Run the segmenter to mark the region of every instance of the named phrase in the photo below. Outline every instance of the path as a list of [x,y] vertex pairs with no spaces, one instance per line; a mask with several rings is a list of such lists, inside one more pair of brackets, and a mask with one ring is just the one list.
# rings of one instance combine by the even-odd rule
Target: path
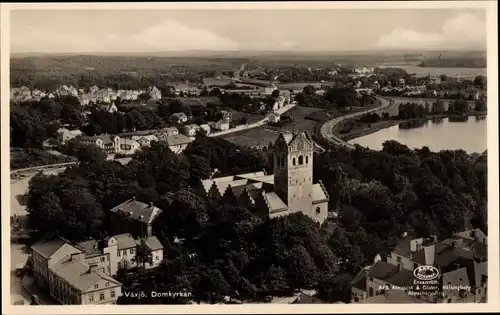
[[370,109],[369,110],[353,113],[339,117],[335,118],[323,124],[320,129],[320,133],[321,137],[330,143],[336,145],[340,145],[346,147],[350,149],[354,149],[354,145],[350,144],[343,140],[333,133],[333,127],[344,120],[349,119],[384,109],[390,106],[394,101],[391,99],[384,97],[375,96],[375,98],[379,100],[381,104],[379,107]]
[[[259,127],[267,124],[269,120],[270,115],[259,121],[252,124],[242,125],[223,131],[212,133],[208,136],[211,137],[215,137],[224,135],[240,131],[247,130]],[[296,102],[289,104],[275,111],[274,113],[281,115],[296,106]]]

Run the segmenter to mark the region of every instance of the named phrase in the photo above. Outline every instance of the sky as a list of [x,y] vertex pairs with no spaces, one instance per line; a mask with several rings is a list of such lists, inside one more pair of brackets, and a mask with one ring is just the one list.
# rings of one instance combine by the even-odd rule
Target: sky
[[313,51],[323,52],[387,50],[486,50],[486,15],[484,10],[476,9],[461,10],[443,9],[383,9],[378,10],[342,9],[318,10],[35,10],[11,10],[11,53],[95,53],[185,51],[192,50],[225,51]]

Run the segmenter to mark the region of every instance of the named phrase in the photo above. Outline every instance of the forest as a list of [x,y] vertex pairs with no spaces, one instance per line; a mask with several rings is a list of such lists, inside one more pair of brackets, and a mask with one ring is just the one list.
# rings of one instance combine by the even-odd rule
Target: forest
[[[349,282],[358,271],[372,262],[376,254],[383,256],[391,251],[403,233],[412,231],[421,236],[436,235],[440,240],[472,225],[487,232],[487,158],[470,155],[461,150],[432,152],[426,147],[414,150],[394,141],[386,141],[381,152],[357,146],[355,150],[332,147],[325,152],[314,156],[314,181],[322,180],[330,196],[329,209],[338,213],[338,217],[320,226],[300,213],[281,218],[270,219],[257,216],[257,209],[242,206],[230,192],[217,202],[199,193],[193,187],[213,172],[218,176],[265,170],[272,174],[272,143],[260,151],[233,144],[221,139],[199,135],[181,156],[172,153],[164,143],[157,143],[138,153],[128,165],[105,160],[105,155],[95,147],[82,148],[77,154],[79,163],[57,176],[36,175],[30,182],[28,210],[32,222],[40,233],[55,232],[74,241],[106,235],[108,228],[109,209],[135,196],[140,201],[155,203],[163,212],[154,224],[154,231],[164,246],[165,261],[158,269],[131,274],[120,273],[120,278],[126,291],[188,291],[194,301],[219,302],[226,296],[241,301],[262,301],[266,296],[291,294],[298,289],[316,289],[320,298],[329,302],[350,300]],[[132,299],[121,297],[119,303],[163,304],[188,303],[184,298]]]

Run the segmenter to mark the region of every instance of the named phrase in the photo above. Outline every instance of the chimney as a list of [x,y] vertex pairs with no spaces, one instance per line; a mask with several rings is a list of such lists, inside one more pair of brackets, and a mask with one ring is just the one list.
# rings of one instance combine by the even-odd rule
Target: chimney
[[130,216],[134,213],[130,211],[128,213],[129,217]]
[[399,273],[402,269],[402,264],[398,264],[397,267],[398,265],[398,271]]
[[74,253],[70,255],[70,261],[77,261],[77,255],[81,254],[79,253]]
[[431,237],[435,243],[436,241],[437,243],[437,236],[436,235],[432,235]]
[[136,200],[136,196],[133,196],[132,199],[132,201],[135,201]]
[[404,232],[402,236],[404,238],[408,235],[407,232]]
[[88,269],[88,273],[96,272],[98,267],[98,265],[90,265]]
[[154,202],[150,202],[149,205],[152,209],[154,206]]

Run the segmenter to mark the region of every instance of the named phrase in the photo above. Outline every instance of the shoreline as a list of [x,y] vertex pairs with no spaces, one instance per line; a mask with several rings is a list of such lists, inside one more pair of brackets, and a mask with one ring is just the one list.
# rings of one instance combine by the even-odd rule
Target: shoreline
[[[358,138],[392,127],[401,123],[413,121],[429,121],[435,119],[442,119],[451,118],[453,115],[444,114],[442,115],[436,115],[431,117],[417,118],[407,119],[403,120],[395,119],[396,120],[381,121],[378,123],[372,124],[376,126],[368,127],[366,125],[363,129],[345,134],[340,134],[335,130],[332,132],[336,135],[342,140],[346,142]],[[476,112],[472,113],[469,113],[465,116],[469,117],[474,116],[480,116],[487,115],[487,112]]]

